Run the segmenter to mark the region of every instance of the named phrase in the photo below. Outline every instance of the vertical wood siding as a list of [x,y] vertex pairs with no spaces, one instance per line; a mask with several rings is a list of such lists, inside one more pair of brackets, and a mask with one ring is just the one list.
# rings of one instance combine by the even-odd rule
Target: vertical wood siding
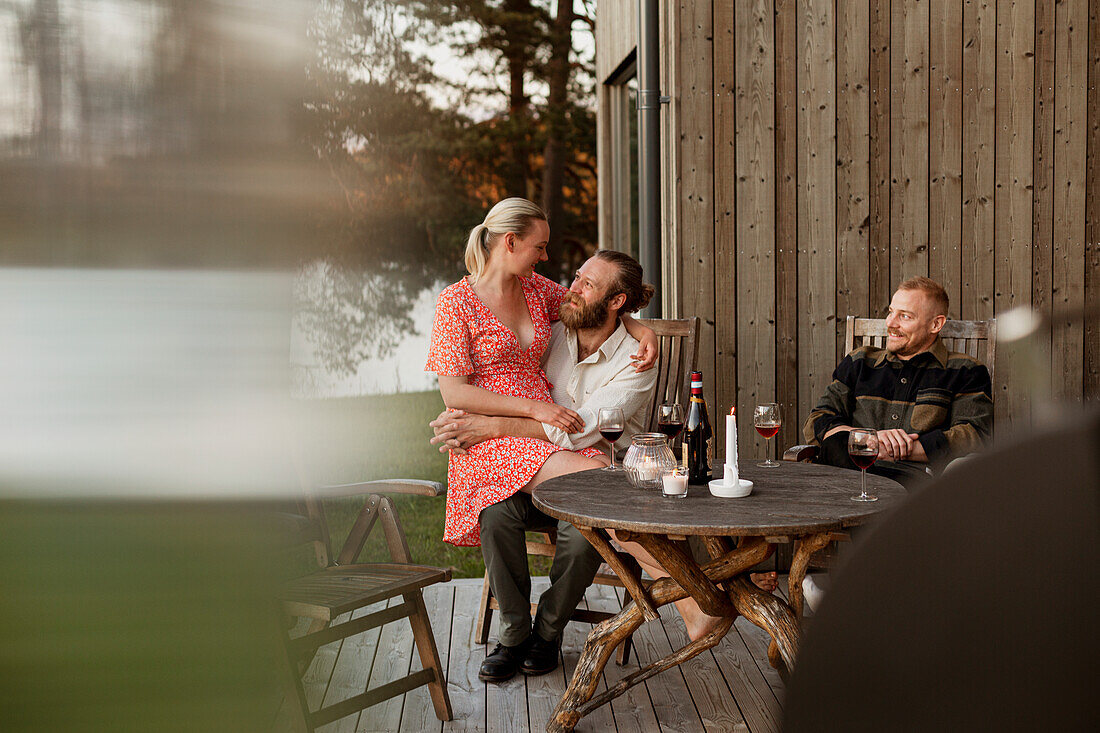
[[[664,18],[671,69],[666,70],[676,116],[665,132],[667,148],[676,150],[665,206],[679,213],[665,245],[678,264],[679,313],[702,318],[700,357],[715,414],[736,403],[742,418],[741,449],[759,456],[764,447],[748,424],[754,404],[775,399],[786,406],[781,445],[799,441],[798,428],[829,380],[840,355],[839,324],[847,314],[880,316],[900,279],[928,274],[948,288],[952,317],[983,320],[1018,305],[1032,306],[1055,319],[1053,333],[1039,338],[1037,371],[1004,346],[998,350],[996,396],[999,430],[1024,425],[1032,417],[1033,390],[1064,400],[1100,399],[1100,327],[1064,317],[1071,310],[1100,303],[1100,4],[1094,0],[697,0],[676,0]],[[600,0],[600,24],[605,12],[621,0]]]

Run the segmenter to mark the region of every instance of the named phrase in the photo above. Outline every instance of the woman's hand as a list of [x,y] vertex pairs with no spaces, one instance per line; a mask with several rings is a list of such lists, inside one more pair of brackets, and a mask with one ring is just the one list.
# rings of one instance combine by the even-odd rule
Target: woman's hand
[[584,423],[579,414],[572,410],[553,403],[531,400],[530,417],[538,421],[561,429],[568,433],[575,433],[584,429]]
[[645,332],[640,340],[639,350],[637,354],[631,356],[631,359],[635,362],[636,372],[643,372],[652,368],[657,362],[659,351],[657,337],[654,331],[644,326]]

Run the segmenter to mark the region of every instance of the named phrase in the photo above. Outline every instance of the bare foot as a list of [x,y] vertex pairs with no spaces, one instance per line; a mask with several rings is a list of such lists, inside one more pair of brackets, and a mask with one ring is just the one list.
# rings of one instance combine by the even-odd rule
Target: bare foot
[[711,631],[722,621],[721,617],[708,616],[700,611],[700,613],[689,621],[685,616],[685,624],[690,641],[695,641],[703,637]]
[[694,641],[704,636],[711,631],[722,621],[721,617],[706,615],[692,598],[685,598],[674,603],[684,620],[685,625],[690,640]]
[[760,573],[750,573],[750,581],[763,591],[771,593],[775,591],[778,585],[777,574],[775,571]]

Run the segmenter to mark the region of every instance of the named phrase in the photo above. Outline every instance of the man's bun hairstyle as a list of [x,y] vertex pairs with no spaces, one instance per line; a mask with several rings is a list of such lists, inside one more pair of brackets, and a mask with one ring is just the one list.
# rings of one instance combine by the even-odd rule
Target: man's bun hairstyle
[[625,253],[614,250],[598,250],[594,256],[615,265],[618,272],[618,276],[609,289],[608,295],[612,296],[619,293],[626,295],[626,300],[620,312],[625,313],[633,313],[645,307],[650,301],[655,291],[654,286],[643,282],[643,271],[641,265],[632,257]]

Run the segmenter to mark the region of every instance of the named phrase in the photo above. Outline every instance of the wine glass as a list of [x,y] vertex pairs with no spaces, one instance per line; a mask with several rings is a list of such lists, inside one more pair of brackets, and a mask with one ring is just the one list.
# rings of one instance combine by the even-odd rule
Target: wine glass
[[625,426],[623,411],[619,408],[600,408],[598,414],[598,429],[602,437],[609,442],[611,464],[602,470],[613,471],[621,470],[615,464],[615,442],[622,436]]
[[878,500],[876,496],[867,494],[866,489],[866,471],[877,459],[879,451],[879,442],[875,430],[854,429],[849,432],[848,445],[848,452],[851,459],[856,466],[860,468],[862,476],[861,495],[851,497],[852,500],[869,502]]
[[758,433],[766,439],[766,460],[756,465],[762,467],[773,468],[781,465],[778,461],[774,461],[769,457],[771,440],[778,432],[782,423],[779,403],[766,403],[756,406],[754,413],[754,425]]
[[657,421],[657,427],[658,431],[667,437],[670,445],[683,428],[684,419],[681,405],[677,402],[664,402],[659,407]]

